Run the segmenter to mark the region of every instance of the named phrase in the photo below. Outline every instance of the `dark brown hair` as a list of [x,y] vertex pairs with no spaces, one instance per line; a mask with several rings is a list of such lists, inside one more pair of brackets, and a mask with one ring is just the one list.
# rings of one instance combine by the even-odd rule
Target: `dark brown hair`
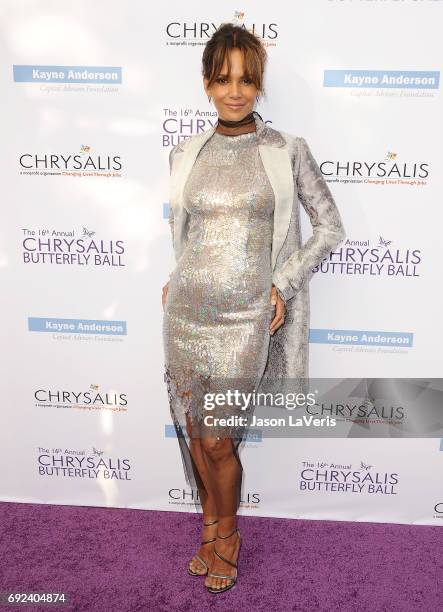
[[208,88],[212,85],[221,70],[226,56],[228,68],[228,74],[230,74],[231,66],[229,51],[234,48],[238,48],[243,52],[244,60],[245,74],[255,85],[260,92],[263,92],[264,71],[266,63],[267,57],[266,51],[260,39],[254,34],[241,26],[237,26],[231,23],[223,23],[214,33],[211,38],[206,44],[202,58],[202,74],[208,81]]

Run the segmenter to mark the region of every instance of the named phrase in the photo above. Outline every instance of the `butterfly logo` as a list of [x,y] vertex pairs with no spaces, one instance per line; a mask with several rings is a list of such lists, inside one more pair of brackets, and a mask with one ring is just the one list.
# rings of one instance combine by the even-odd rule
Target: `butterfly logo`
[[235,11],[234,14],[233,23],[239,22],[243,22],[244,17],[245,13],[240,11]]
[[367,466],[364,462],[360,461],[361,469],[364,469],[368,471],[374,466],[368,465]]
[[80,154],[82,154],[82,155],[91,151],[91,147],[88,145],[81,145]]
[[397,158],[397,153],[393,152],[387,152],[386,159],[386,160],[393,161]]
[[386,240],[382,238],[384,237],[379,236],[379,245],[382,246],[387,247],[393,242],[390,240]]
[[96,232],[94,231],[89,231],[87,228],[83,227],[83,236],[87,235],[90,239]]
[[103,451],[98,450],[93,447],[93,455],[101,456],[103,453]]
[[94,390],[98,390],[99,389],[99,385],[94,384],[90,384],[90,389]]

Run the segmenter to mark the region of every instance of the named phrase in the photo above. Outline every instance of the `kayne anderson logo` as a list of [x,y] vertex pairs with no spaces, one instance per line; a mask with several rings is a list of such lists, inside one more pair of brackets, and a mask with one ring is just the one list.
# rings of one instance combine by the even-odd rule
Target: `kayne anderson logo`
[[70,66],[48,65],[13,65],[13,80],[17,83],[31,83],[40,85],[40,90],[47,93],[54,92],[79,92],[92,93],[96,92],[105,93],[112,93],[118,91],[119,87],[122,83],[122,67],[98,66]]
[[82,233],[73,230],[65,231],[43,228],[34,229],[28,228],[22,228],[22,242],[21,242],[23,262],[27,264],[72,265],[95,266],[126,267],[123,258],[125,248],[123,240],[112,240],[95,237],[96,232],[84,227]]
[[73,83],[107,83],[122,84],[122,67],[57,66],[45,65],[13,65],[14,82],[28,82]]
[[404,248],[395,245],[391,237],[379,235],[378,242],[370,239],[354,240],[347,238],[339,248],[333,251],[318,265],[313,268],[313,273],[361,276],[377,276],[411,278],[419,277],[422,261],[422,253],[420,249],[414,248]]
[[355,159],[349,160],[326,160],[320,163],[320,168],[327,183],[364,184],[383,186],[405,185],[412,187],[421,187],[427,185],[430,172],[429,163],[421,160],[412,161],[404,160],[396,151],[386,151],[384,158],[372,160]]
[[117,155],[99,153],[95,153],[90,145],[82,144],[79,148],[78,152],[63,153],[59,152],[28,152],[20,154],[18,161],[21,175],[25,175],[79,177],[85,177],[98,176],[108,178],[121,177],[122,164],[121,157]]
[[105,391],[101,391],[99,385],[95,384],[90,384],[89,390],[56,389],[38,388],[34,393],[35,407],[40,408],[75,409],[75,410],[97,412],[109,411],[115,413],[128,411],[127,395],[113,390]]
[[410,332],[404,332],[364,330],[325,329],[311,328],[309,335],[309,342],[313,344],[328,344],[335,345],[332,350],[339,351],[374,353],[408,353],[405,349],[409,349],[413,347],[413,340],[414,334]]
[[[374,95],[409,97],[413,96],[432,97],[434,91],[439,89],[440,71],[376,70],[333,70],[324,70],[323,86],[334,88],[351,88],[351,95]],[[373,93],[367,90],[376,90]]]
[[74,341],[101,342],[121,342],[127,334],[127,325],[125,321],[76,319],[45,317],[28,317],[28,331],[33,332],[46,333],[50,333],[53,340],[61,341],[66,340]]

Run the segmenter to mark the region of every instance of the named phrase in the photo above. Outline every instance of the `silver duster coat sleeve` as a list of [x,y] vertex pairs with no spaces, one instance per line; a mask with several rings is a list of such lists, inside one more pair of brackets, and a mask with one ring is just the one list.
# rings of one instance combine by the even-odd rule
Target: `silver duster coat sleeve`
[[298,172],[296,172],[296,185],[298,198],[309,217],[313,230],[313,234],[301,248],[296,250],[280,267],[273,272],[272,281],[285,302],[292,298],[309,278],[312,270],[317,265],[335,248],[345,239],[345,232],[341,217],[328,186],[304,138],[298,136],[297,140],[298,162]]

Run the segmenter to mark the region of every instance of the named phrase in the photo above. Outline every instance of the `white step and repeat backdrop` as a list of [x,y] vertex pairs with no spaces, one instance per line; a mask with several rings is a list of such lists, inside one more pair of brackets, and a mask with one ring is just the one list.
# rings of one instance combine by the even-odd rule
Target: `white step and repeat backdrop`
[[[10,501],[195,511],[193,494],[185,485],[178,445],[170,419],[163,370],[161,290],[174,263],[168,223],[168,154],[173,144],[214,124],[216,113],[203,91],[200,68],[203,45],[220,22],[237,20],[264,38],[269,56],[266,84],[267,98],[256,108],[268,124],[307,139],[335,197],[347,229],[347,240],[316,273],[311,282],[310,374],[319,377],[439,377],[441,373],[440,262],[442,215],[442,103],[440,81],[443,41],[441,37],[442,2],[301,0],[290,3],[251,2],[214,4],[172,1],[157,7],[144,1],[47,2],[7,0],[0,7],[4,51],[2,55],[2,208],[0,265],[3,304],[1,442],[2,479],[1,500]],[[440,524],[443,517],[443,448],[439,439],[391,438],[266,440],[246,444],[242,452],[245,476],[241,513],[249,515],[431,524]],[[303,212],[304,234],[309,237],[311,225]],[[382,335],[394,336],[397,343],[386,342]]]

